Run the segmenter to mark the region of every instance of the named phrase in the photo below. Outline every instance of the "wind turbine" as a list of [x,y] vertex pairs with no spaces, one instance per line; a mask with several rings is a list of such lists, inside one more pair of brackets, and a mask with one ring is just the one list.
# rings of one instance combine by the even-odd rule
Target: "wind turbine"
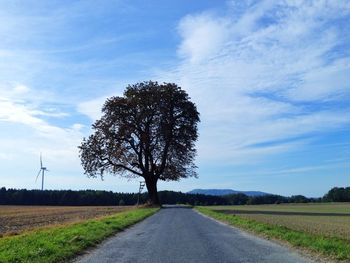
[[37,180],[41,172],[42,178],[42,183],[41,190],[45,189],[44,188],[44,179],[45,171],[49,171],[48,170],[47,168],[43,166],[42,160],[42,156],[40,153],[40,169],[37,175],[35,182],[37,182]]

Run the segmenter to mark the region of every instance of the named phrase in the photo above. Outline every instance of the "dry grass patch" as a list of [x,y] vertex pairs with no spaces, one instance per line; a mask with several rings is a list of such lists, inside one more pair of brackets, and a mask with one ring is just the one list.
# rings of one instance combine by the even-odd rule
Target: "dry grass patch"
[[230,224],[255,233],[264,237],[286,241],[293,246],[305,249],[342,262],[350,262],[350,203],[326,203],[324,204],[292,204],[270,205],[230,206],[196,207],[196,209],[205,214],[212,217]]
[[237,215],[244,218],[260,222],[279,226],[283,226],[293,230],[302,231],[307,233],[321,235],[329,237],[336,237],[350,241],[350,203],[318,203],[316,204],[290,204],[268,205],[235,206],[216,206],[212,208],[213,210],[224,213]]

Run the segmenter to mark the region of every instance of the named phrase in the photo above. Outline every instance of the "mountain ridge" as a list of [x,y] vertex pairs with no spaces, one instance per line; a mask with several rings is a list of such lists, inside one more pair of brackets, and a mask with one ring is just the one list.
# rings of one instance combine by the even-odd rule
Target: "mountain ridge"
[[194,189],[186,193],[193,194],[203,194],[207,195],[220,196],[232,194],[244,194],[248,196],[259,196],[270,195],[272,194],[260,191],[242,191],[230,189]]

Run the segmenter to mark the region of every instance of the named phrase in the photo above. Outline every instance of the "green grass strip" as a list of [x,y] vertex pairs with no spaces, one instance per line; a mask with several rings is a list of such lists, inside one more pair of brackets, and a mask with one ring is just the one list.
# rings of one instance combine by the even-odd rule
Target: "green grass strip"
[[337,238],[321,236],[293,230],[284,227],[260,222],[240,217],[235,215],[214,211],[208,208],[202,207],[194,207],[200,212],[211,217],[237,227],[250,231],[268,238],[272,238],[286,241],[296,247],[305,248],[318,253],[340,260],[345,260],[350,262],[350,244],[348,241]]
[[46,262],[63,262],[82,252],[83,250],[100,242],[107,237],[120,231],[131,225],[132,225],[153,214],[159,210],[158,208],[143,208],[123,212],[110,216],[99,219],[93,219],[82,222],[32,231],[16,236],[6,237],[0,238],[0,263],[6,263],[33,262],[37,263]]

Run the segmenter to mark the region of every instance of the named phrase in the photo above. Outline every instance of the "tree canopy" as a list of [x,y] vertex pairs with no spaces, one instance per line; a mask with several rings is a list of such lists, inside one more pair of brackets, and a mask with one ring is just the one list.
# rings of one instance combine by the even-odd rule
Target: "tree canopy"
[[324,200],[334,202],[349,202],[350,200],[350,187],[335,187],[328,191],[328,192],[324,197],[323,196]]
[[143,177],[146,184],[151,204],[160,204],[157,192],[157,180],[168,181],[172,180],[176,181],[186,177],[197,176],[194,161],[196,154],[195,143],[198,138],[198,124],[200,120],[198,111],[194,103],[190,101],[188,94],[174,83],[165,83],[161,84],[151,81],[129,85],[126,89],[123,97],[117,96],[107,99],[102,109],[102,117],[92,125],[94,133],[84,140],[79,148],[82,165],[87,175],[93,177],[99,176],[103,177],[105,173],[116,174],[130,178]]

